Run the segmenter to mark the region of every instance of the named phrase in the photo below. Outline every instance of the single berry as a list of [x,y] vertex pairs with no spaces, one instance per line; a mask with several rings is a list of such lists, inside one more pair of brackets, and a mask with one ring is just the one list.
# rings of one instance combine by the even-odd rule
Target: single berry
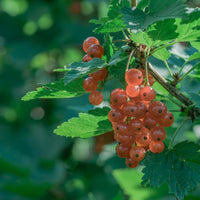
[[154,127],[151,131],[151,136],[152,140],[156,142],[159,141],[163,141],[166,137],[166,133],[164,129],[165,128],[159,127],[161,126],[158,126]]
[[84,62],[88,62],[92,60],[92,58],[86,54],[83,58],[82,61]]
[[121,144],[126,146],[131,147],[132,145],[135,141],[135,136],[133,135],[125,135],[117,134],[116,136],[116,140]]
[[126,115],[128,117],[135,117],[136,115],[136,110],[137,108],[134,103],[128,102],[123,106],[122,110],[124,115]]
[[151,140],[150,135],[150,133],[148,132],[141,132],[137,134],[136,138],[136,142],[138,146],[148,146]]
[[91,92],[91,94],[89,96],[89,102],[93,105],[98,105],[102,103],[103,99],[103,94],[101,92],[97,91],[95,91]]
[[140,88],[140,97],[142,101],[153,101],[151,100],[155,99],[156,95],[156,93],[154,89],[150,86],[144,86]]
[[144,118],[143,123],[143,124],[146,128],[150,129],[154,128],[157,124],[158,123],[156,119],[148,113],[147,112]]
[[114,122],[113,124],[112,122],[114,132],[116,133],[114,134],[127,135],[129,134],[129,128],[127,124],[125,123],[127,122]]
[[124,158],[130,157],[129,156],[130,147],[124,146],[126,145],[118,144],[116,147],[116,152],[119,157]]
[[135,146],[131,148],[130,151],[130,158],[135,161],[139,161],[138,162],[144,159],[145,155],[145,149],[143,147],[139,146]]
[[100,44],[98,39],[94,37],[89,37],[85,39],[83,43],[83,49],[85,52],[86,54],[88,49],[91,45],[95,44],[99,44],[98,45]]
[[127,167],[132,168],[136,168],[139,164],[139,162],[134,160],[131,158],[126,158],[125,163]]
[[159,101],[156,101],[152,102],[149,106],[149,113],[154,117],[159,119],[165,115],[167,111],[167,108],[165,104]]
[[110,94],[110,106],[113,108],[121,108],[123,104],[124,105],[127,101],[127,95],[125,91],[123,89],[117,88],[118,89],[114,89]]
[[92,44],[87,50],[88,57],[89,56],[93,58],[101,58],[103,56],[104,52],[104,51],[103,47],[97,44]]
[[167,111],[165,115],[161,118],[159,120],[159,125],[163,127],[168,127],[172,125],[174,121],[174,116],[171,112]]
[[146,105],[144,103],[140,102],[136,102],[135,104],[136,108],[135,115],[136,118],[141,119],[145,117],[147,110]]
[[164,149],[164,144],[161,140],[160,142],[151,141],[149,145],[149,148],[151,152],[156,153],[161,153]]
[[129,69],[125,74],[125,79],[129,86],[130,85],[139,85],[141,84],[143,80],[143,76],[141,71],[137,69],[133,68],[131,69]]
[[106,68],[103,68],[93,73],[89,74],[90,77],[92,77],[98,81],[101,81],[105,79],[107,75],[107,71]]
[[136,133],[137,132],[141,131],[141,130],[143,126],[143,122],[141,120],[137,119],[132,119],[131,121],[130,119],[129,126],[130,130],[131,130]]
[[130,97],[135,97],[139,95],[140,91],[140,90],[139,86],[129,85],[127,85],[126,90],[127,95]]
[[83,82],[83,89],[88,92],[91,92],[96,90],[98,85],[98,83],[93,77],[90,77],[86,78]]
[[110,110],[108,114],[108,118],[110,121],[111,122],[120,122],[124,121],[125,117],[125,116],[122,112],[121,110],[117,109],[113,109],[111,110]]

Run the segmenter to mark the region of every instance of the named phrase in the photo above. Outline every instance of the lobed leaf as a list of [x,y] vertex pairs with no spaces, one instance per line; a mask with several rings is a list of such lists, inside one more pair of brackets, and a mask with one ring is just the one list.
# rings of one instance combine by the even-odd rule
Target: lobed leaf
[[124,20],[128,28],[130,28],[132,32],[136,32],[141,31],[147,28],[147,27],[155,22],[167,19],[177,18],[181,18],[185,16],[186,14],[186,7],[185,0],[170,0],[166,1],[160,0],[150,0],[148,5],[148,9],[145,9],[145,11],[140,10],[139,8],[126,8],[122,9],[122,12],[124,16]]
[[164,61],[168,59],[171,55],[170,52],[165,49],[167,48],[162,48],[164,49],[161,49],[157,51],[153,54],[154,57],[160,60]]
[[103,68],[106,62],[98,58],[93,58],[91,61],[87,62],[75,62],[69,65],[68,68],[71,71],[67,72],[67,73],[65,77],[65,84],[67,84],[76,79],[79,78],[83,77],[98,70],[99,69]]
[[94,110],[90,111],[87,113],[79,113],[79,117],[76,117],[71,119],[66,122],[63,123],[54,130],[55,133],[62,136],[71,137],[75,137],[86,138],[91,137],[105,133],[112,130],[112,126],[107,117],[107,115],[110,109],[107,107],[103,107],[105,108],[97,108]]
[[195,187],[200,180],[200,154],[199,149],[200,151],[200,145],[190,142],[185,141],[178,144],[171,150],[166,150],[159,154],[147,153],[146,157],[142,163],[145,167],[142,171],[144,174],[142,178],[143,180],[143,184],[149,184],[154,187],[161,186],[165,182],[168,184],[170,193],[175,195],[178,200],[182,200],[187,193]]
[[33,91],[29,92],[23,97],[22,98],[23,101],[27,101],[39,98],[70,98],[79,96],[85,94],[86,92],[84,91],[82,86],[83,80],[81,77],[80,79],[76,79],[76,80],[69,83],[70,84],[65,85],[64,80],[65,79],[61,79],[60,81],[53,82],[49,84],[43,85],[42,87],[38,87],[36,91]]

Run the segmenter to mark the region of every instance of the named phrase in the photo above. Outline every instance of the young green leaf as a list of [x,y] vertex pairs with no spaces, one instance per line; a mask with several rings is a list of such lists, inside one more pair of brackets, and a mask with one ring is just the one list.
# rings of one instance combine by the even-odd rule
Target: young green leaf
[[185,0],[170,0],[166,1],[160,0],[150,0],[149,2],[148,9],[144,11],[141,10],[137,8],[132,9],[130,8],[126,8],[122,9],[122,13],[124,14],[124,18],[125,22],[127,25],[131,30],[131,31],[136,32],[141,31],[145,29],[150,25],[155,22],[167,19],[176,18],[181,18],[185,16],[186,11],[186,7]]
[[200,39],[199,33],[200,19],[200,13],[199,9],[195,9],[196,10],[192,10],[194,11],[190,13],[186,19],[176,19],[177,28],[176,32],[178,33],[177,42],[189,41],[190,42],[195,41],[199,41]]
[[146,157],[142,163],[145,167],[142,171],[144,173],[143,180],[143,184],[149,184],[154,187],[161,186],[166,181],[169,186],[169,192],[177,197],[178,200],[182,200],[186,194],[187,195],[188,191],[192,190],[200,180],[200,160],[199,162],[200,154],[200,145],[190,142],[185,141],[178,144],[171,150],[166,150],[159,154],[147,153]]
[[112,43],[112,38],[108,32],[106,35],[105,33],[104,40],[104,54],[105,54],[107,58],[107,61],[108,63],[113,55],[114,51],[114,47]]
[[145,32],[132,33],[131,35],[131,39],[135,42],[147,45],[149,48],[154,47],[160,46],[161,45],[165,45],[169,43],[177,37],[179,35],[175,32],[178,26],[175,23],[175,19],[166,19],[168,20],[160,21],[156,22],[150,26],[149,26]]
[[112,126],[107,117],[107,115],[110,109],[107,107],[103,107],[105,108],[98,108],[92,111],[89,111],[89,113],[79,113],[79,117],[76,117],[71,119],[66,122],[63,123],[54,130],[55,133],[62,136],[71,137],[75,137],[86,138],[91,137],[105,133],[112,130]]
[[190,62],[196,60],[200,60],[200,52],[197,52],[195,53],[188,58],[187,61],[188,62]]
[[65,83],[67,84],[72,81],[78,78],[84,77],[85,76],[98,70],[99,69],[103,68],[106,62],[98,58],[93,58],[91,61],[87,62],[75,62],[69,65],[68,68],[71,70],[66,74],[65,79]]
[[101,25],[102,26],[97,27],[94,31],[97,33],[105,33],[118,32],[122,30],[127,27],[126,26],[122,18],[122,14],[120,12],[121,9],[125,7],[130,7],[130,1],[128,0],[122,0],[124,1],[118,0],[112,0],[110,6],[108,10],[108,16],[100,19],[101,20],[92,20],[89,22],[93,23]]
[[153,54],[154,57],[160,60],[164,61],[168,59],[171,55],[170,52],[165,49],[167,48],[162,48],[164,49],[161,49],[157,51]]
[[76,80],[69,83],[70,84],[65,85],[64,80],[65,79],[61,79],[60,81],[53,82],[49,84],[43,85],[42,87],[38,87],[36,91],[32,91],[27,93],[23,98],[22,96],[22,100],[27,101],[39,98],[67,98],[76,97],[85,94],[86,92],[84,91],[82,86],[83,80],[81,77],[80,79],[76,79]]

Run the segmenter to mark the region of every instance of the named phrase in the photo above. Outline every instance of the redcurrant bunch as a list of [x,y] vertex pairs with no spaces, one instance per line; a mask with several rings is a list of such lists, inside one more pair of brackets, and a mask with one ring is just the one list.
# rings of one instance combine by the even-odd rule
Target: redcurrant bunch
[[[100,92],[95,90],[98,88],[98,83],[99,81],[103,81],[106,77],[107,76],[107,72],[106,68],[103,68],[93,73],[89,74],[89,77],[84,80],[83,85],[83,89],[88,92],[92,92],[91,93],[89,96],[89,102],[94,105],[98,105],[102,103],[103,99],[103,94]],[[83,49],[87,54],[83,57],[82,61],[84,62],[88,62],[92,60],[94,58],[100,58],[103,56],[104,52],[103,48],[100,44],[98,39],[94,37],[89,37],[85,39],[83,43]]]
[[147,74],[148,78],[148,84],[145,78],[145,71],[134,68],[128,70],[125,74],[125,78],[127,85],[125,90],[118,88],[113,90],[110,95],[110,104],[111,108],[112,108],[108,114],[108,118],[112,124],[114,132],[114,137],[118,144],[116,147],[116,152],[119,157],[126,159],[125,163],[129,168],[133,168],[138,166],[139,162],[144,159],[145,153],[149,150],[154,153],[161,153],[164,149],[164,144],[163,142],[166,137],[166,133],[163,127],[167,127],[171,126],[174,120],[174,116],[171,112],[167,111],[167,108],[165,104],[159,101],[155,101],[156,94],[155,90],[151,87],[154,82],[153,77],[149,74]]

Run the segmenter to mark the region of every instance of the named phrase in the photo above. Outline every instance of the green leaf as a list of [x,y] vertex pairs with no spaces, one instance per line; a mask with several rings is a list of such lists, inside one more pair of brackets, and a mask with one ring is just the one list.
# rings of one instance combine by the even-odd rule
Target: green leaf
[[99,24],[100,26],[94,30],[97,33],[105,33],[118,32],[122,30],[127,27],[126,26],[122,18],[122,14],[120,12],[121,9],[125,7],[130,7],[130,3],[129,0],[112,0],[110,6],[108,10],[108,16],[100,19],[101,20],[90,20],[91,23]]
[[196,106],[200,107],[200,94],[192,93],[188,93],[191,99],[196,105]]
[[71,71],[67,68],[57,68],[59,69],[55,69],[52,71],[57,72],[66,72]]
[[164,87],[157,82],[156,81],[153,85],[154,90],[155,88],[156,93],[162,95],[163,96],[164,95],[168,95],[169,93]]
[[135,42],[147,45],[149,48],[158,46],[163,45],[165,45],[175,39],[178,35],[176,32],[177,26],[175,23],[175,19],[168,19],[166,20],[157,22],[148,27],[148,29],[144,32],[132,33],[131,35],[131,39]]
[[66,84],[78,78],[79,78],[83,77],[100,69],[104,67],[105,61],[102,60],[98,58],[93,58],[91,61],[87,62],[75,62],[69,65],[68,68],[71,71],[67,72],[67,73],[65,77],[65,82]]
[[[130,200],[159,200],[166,195],[167,195],[167,190],[166,185],[162,186],[163,187],[159,189],[159,194],[158,191],[156,189],[148,188],[141,185],[141,183],[142,173],[135,169],[118,169],[113,171],[114,178],[115,178],[119,185],[121,187],[125,194],[130,196]],[[169,200],[169,198],[165,198],[167,199]]]
[[108,64],[109,65],[109,69],[108,67],[110,73],[116,78],[123,82],[124,82],[125,78],[125,74],[126,64],[128,59],[128,55],[124,50],[120,50],[116,52],[115,53]]
[[177,42],[190,41],[188,42],[196,41],[200,40],[199,29],[200,31],[200,11],[199,9],[195,9],[194,11],[190,13],[186,19],[176,19],[177,28],[176,32],[179,34],[177,38]]
[[190,62],[196,60],[200,60],[200,52],[197,52],[195,53],[188,58],[187,62]]
[[148,6],[149,2],[148,0],[143,0],[139,1],[139,2],[137,6],[138,9],[142,10],[146,7]]
[[122,11],[123,15],[124,13],[124,18],[125,22],[127,25],[131,30],[131,31],[136,32],[141,31],[145,29],[150,25],[157,21],[174,18],[181,18],[185,16],[186,11],[186,7],[185,0],[170,0],[166,1],[160,0],[150,0],[149,3],[148,9],[144,11],[141,10],[137,8],[124,8]]
[[169,51],[165,50],[167,49],[165,48],[162,49],[157,51],[153,54],[154,57],[160,60],[164,61],[168,59],[171,55]]
[[76,117],[71,119],[57,127],[57,128],[54,132],[59,135],[69,137],[75,137],[86,138],[91,137],[105,133],[112,130],[112,126],[107,117],[107,115],[110,109],[107,107],[103,107],[105,108],[98,108],[88,112],[90,113],[79,113],[79,117]]
[[23,101],[27,101],[39,98],[70,98],[79,96],[85,94],[86,92],[84,91],[82,86],[83,80],[82,78],[78,79],[75,80],[66,85],[64,84],[64,80],[62,79],[59,81],[53,82],[49,84],[44,85],[41,87],[37,88],[37,90],[35,91],[28,92],[22,99]]
[[112,43],[112,36],[111,38],[110,34],[106,33],[108,34],[105,34],[104,41],[104,55],[106,55],[107,59],[107,61],[108,63],[113,55],[114,51],[114,47]]
[[146,157],[142,163],[145,167],[142,171],[144,173],[143,180],[143,184],[149,184],[154,187],[160,186],[165,182],[168,184],[170,193],[175,195],[178,200],[182,200],[186,194],[187,195],[188,191],[192,190],[200,180],[200,151],[199,153],[200,147],[197,143],[189,142],[185,141],[178,144],[171,150],[166,150],[159,154],[147,153]]
[[192,46],[198,50],[200,51],[200,41],[193,41],[189,43],[192,45],[190,46]]

